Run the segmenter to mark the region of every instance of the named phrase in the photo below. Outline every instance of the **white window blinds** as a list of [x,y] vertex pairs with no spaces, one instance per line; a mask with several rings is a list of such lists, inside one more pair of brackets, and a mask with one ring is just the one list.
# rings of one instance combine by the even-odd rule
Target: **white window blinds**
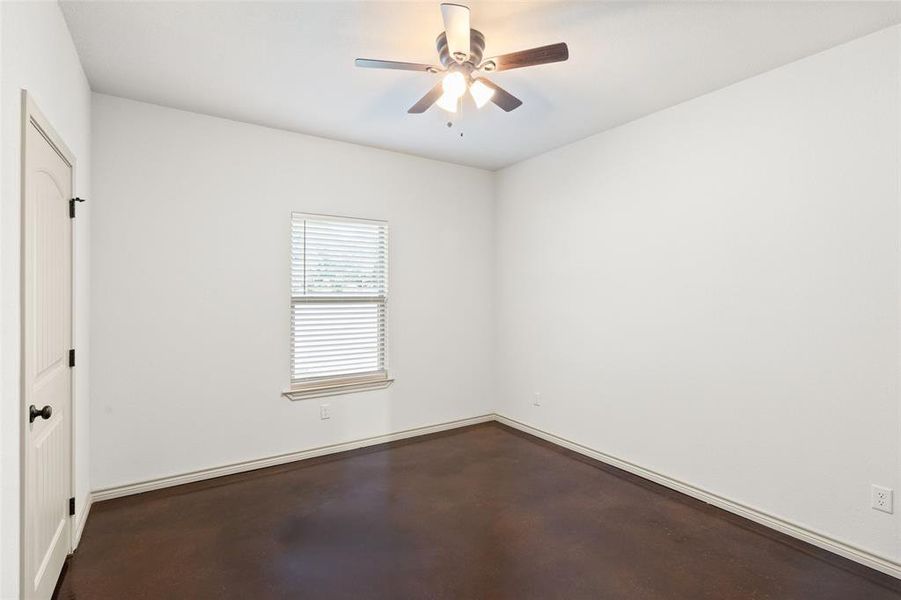
[[386,311],[388,280],[388,231],[386,222],[294,213],[292,217],[292,385],[319,384],[328,379],[386,378]]

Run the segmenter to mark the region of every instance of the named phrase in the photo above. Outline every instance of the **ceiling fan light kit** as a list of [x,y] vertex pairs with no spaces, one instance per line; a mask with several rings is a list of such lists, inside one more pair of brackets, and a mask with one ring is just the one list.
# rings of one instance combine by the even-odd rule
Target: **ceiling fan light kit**
[[470,94],[478,108],[482,108],[494,95],[494,90],[478,79],[475,79],[470,85],[469,90]]
[[454,96],[450,96],[446,93],[444,93],[436,100],[435,104],[444,110],[451,113],[456,113],[460,97]]
[[468,7],[456,4],[443,3],[441,9],[445,30],[438,37],[436,43],[441,67],[426,64],[358,58],[355,62],[356,66],[366,68],[380,68],[419,71],[433,74],[444,73],[443,79],[407,111],[412,114],[423,113],[434,104],[448,112],[455,113],[467,90],[478,109],[491,101],[507,113],[519,107],[523,102],[481,75],[487,73],[568,60],[568,47],[564,42],[484,59],[485,38],[482,33],[470,28],[470,11]]

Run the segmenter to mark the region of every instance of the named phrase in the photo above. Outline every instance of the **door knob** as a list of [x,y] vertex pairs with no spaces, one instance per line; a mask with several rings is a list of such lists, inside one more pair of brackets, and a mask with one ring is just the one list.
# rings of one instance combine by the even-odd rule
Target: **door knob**
[[50,418],[52,414],[52,409],[50,405],[45,405],[42,409],[38,410],[34,405],[29,406],[29,422],[33,423],[36,418],[40,417],[46,420]]

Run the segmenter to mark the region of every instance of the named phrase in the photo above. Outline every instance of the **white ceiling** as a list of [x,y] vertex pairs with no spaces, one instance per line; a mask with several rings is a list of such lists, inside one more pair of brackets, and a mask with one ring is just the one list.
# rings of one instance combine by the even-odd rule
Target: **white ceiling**
[[421,73],[354,68],[354,57],[436,63],[435,39],[442,27],[438,0],[429,2],[62,2],[62,8],[94,91],[207,114],[491,169],[496,169],[631,120],[877,30],[901,22],[901,4],[894,2],[701,2],[697,3],[565,2],[470,2],[473,25],[487,37],[486,56],[562,41],[569,43],[570,61],[493,74],[490,78],[524,101],[524,105],[508,115],[492,104],[477,112],[472,106],[453,119],[435,106],[423,115],[408,115],[405,111],[433,85],[439,76]]

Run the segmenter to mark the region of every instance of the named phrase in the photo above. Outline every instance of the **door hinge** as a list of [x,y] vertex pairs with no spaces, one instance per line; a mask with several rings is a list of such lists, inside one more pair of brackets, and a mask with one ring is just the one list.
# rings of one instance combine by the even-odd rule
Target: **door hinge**
[[75,349],[70,349],[69,352],[69,366],[70,368],[75,367]]
[[69,200],[69,214],[70,218],[75,218],[76,214],[75,207],[75,202],[85,202],[85,200],[78,197],[76,197]]
[[69,515],[74,517],[75,513],[75,499],[76,498],[73,497],[69,498]]

